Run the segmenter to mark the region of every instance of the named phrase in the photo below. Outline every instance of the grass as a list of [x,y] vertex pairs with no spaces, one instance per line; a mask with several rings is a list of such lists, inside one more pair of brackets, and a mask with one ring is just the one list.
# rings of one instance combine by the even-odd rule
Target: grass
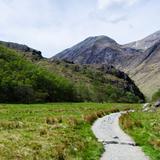
[[3,160],[45,160],[43,159],[52,160],[98,160],[100,156],[103,151],[103,146],[96,139],[93,134],[91,130],[91,125],[97,118],[107,114],[121,110],[132,108],[139,108],[140,105],[134,104],[107,104],[85,103],[57,103],[53,104],[43,104],[25,105],[21,105],[1,104],[0,107],[0,159]]
[[130,113],[125,115],[120,118],[120,123],[123,129],[129,134],[133,137],[137,144],[137,145],[141,146],[144,152],[153,160],[160,160],[160,109],[159,111],[152,113],[154,112],[140,112]]

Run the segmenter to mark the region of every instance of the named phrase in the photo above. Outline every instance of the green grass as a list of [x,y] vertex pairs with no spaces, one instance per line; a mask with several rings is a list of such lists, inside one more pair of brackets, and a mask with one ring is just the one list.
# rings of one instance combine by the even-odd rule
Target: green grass
[[127,115],[122,116],[120,119],[120,123],[123,129],[129,134],[133,137],[137,144],[137,145],[141,146],[144,152],[153,160],[160,160],[160,111],[156,111],[158,112],[149,112],[151,113],[145,112],[139,112],[131,113]]
[[16,105],[6,104],[0,105],[0,160],[42,160],[46,159],[48,160],[52,159],[61,160],[98,160],[103,150],[102,144],[98,143],[91,130],[91,126],[95,119],[109,113],[131,108],[137,108],[141,105],[131,104],[107,104],[85,103],[57,103],[53,104],[45,104],[23,105]]

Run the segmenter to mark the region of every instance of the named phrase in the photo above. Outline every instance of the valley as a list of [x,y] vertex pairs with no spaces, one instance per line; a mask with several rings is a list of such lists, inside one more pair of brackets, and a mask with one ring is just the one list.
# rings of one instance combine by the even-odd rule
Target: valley
[[[122,159],[125,157],[132,159],[136,153],[139,159],[144,159],[159,160],[160,156],[159,154],[160,150],[159,141],[160,137],[159,128],[159,108],[155,109],[154,103],[160,99],[159,88],[159,42],[155,41],[150,37],[155,44],[149,44],[145,39],[136,43],[143,44],[143,48],[137,48],[135,42],[127,45],[120,45],[115,41],[105,36],[91,37],[72,48],[68,49],[52,58],[44,58],[41,52],[28,46],[10,42],[6,42],[0,41],[0,105],[0,159],[8,160],[11,159],[15,160],[19,159],[26,160],[30,159],[39,160],[49,159],[58,160],[98,160],[104,154],[104,159],[121,157]],[[105,119],[111,116],[111,120],[113,115],[117,115],[112,123],[118,128],[120,126],[129,135],[134,139],[128,142],[137,146],[127,146],[128,152],[122,155],[126,147],[116,142],[113,146],[105,144],[105,149],[102,143],[98,141],[91,129],[92,125],[101,119],[104,120],[101,126],[103,129],[108,126],[114,130],[115,126],[110,126],[110,122]],[[153,95],[153,100],[145,112],[142,109],[142,103],[150,100]],[[135,113],[127,113],[121,116],[117,113],[134,109]],[[111,132],[110,134],[119,134],[125,137],[123,132]],[[105,137],[109,136],[109,131],[108,134],[104,133]],[[116,151],[112,150],[115,146]],[[123,141],[120,143],[127,143]]]
[[160,13],[160,1],[154,0],[75,0],[0,0],[0,105],[0,160],[160,160],[160,21],[158,21]]

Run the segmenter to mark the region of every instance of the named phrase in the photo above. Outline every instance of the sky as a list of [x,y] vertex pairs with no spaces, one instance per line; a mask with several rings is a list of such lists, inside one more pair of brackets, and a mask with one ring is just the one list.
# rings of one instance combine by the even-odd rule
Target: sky
[[41,51],[44,57],[51,57],[57,53],[63,50],[72,46],[90,36],[106,35],[116,40],[118,43],[123,44],[143,38],[148,35],[157,31],[160,30],[160,23],[159,19],[160,11],[160,0],[0,0],[0,40],[7,41],[16,42],[21,44],[25,44],[31,47]]

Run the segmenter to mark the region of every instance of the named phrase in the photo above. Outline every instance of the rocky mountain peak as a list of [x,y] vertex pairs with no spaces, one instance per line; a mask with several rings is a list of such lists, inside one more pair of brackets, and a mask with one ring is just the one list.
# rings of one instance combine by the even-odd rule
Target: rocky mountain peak
[[108,43],[112,44],[116,44],[116,41],[107,36],[101,35],[99,36],[92,37],[86,38],[89,40],[94,42],[95,43],[101,43],[105,44]]

